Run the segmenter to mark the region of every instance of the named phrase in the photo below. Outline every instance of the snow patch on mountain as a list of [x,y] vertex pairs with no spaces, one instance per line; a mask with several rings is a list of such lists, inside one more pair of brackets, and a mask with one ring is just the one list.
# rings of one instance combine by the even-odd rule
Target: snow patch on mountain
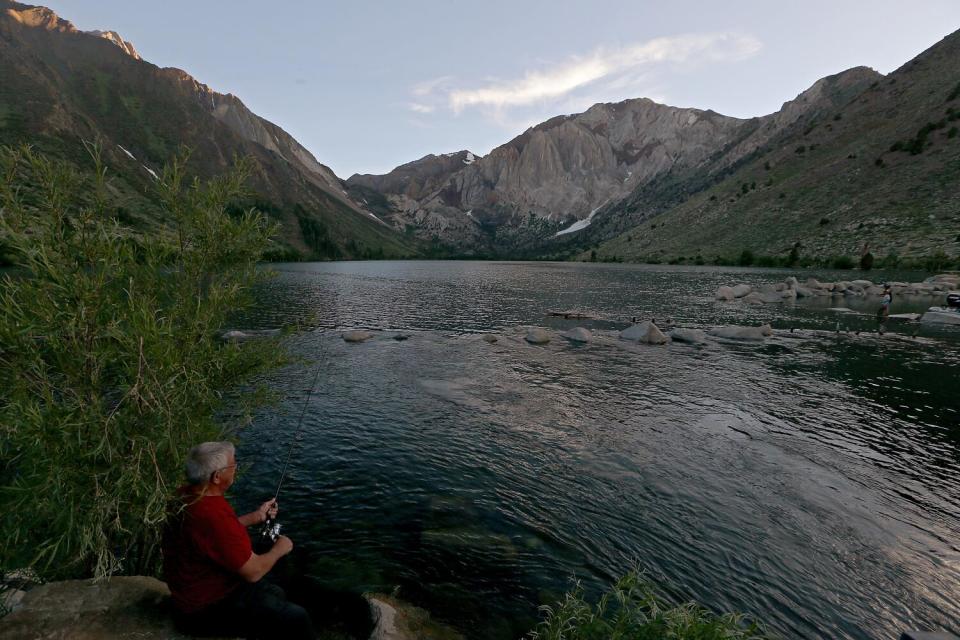
[[554,237],[576,232],[584,229],[590,226],[593,218],[606,202],[605,202],[598,207],[593,209],[587,218],[575,222],[569,227],[554,234]]

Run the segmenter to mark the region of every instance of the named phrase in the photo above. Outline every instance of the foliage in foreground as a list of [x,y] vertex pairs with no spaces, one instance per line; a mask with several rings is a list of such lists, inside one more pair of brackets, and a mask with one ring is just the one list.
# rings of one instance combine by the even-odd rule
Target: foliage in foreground
[[742,614],[716,615],[694,603],[671,606],[664,603],[639,571],[633,571],[624,576],[593,606],[585,600],[583,591],[579,584],[556,605],[543,607],[544,619],[528,636],[529,640],[657,640],[664,639],[687,640],[732,640],[770,638],[759,623],[747,622]]
[[[198,441],[219,438],[229,426],[212,417],[222,406],[222,392],[277,364],[280,352],[273,343],[228,344],[217,338],[229,315],[248,301],[250,287],[265,276],[255,267],[276,228],[254,209],[231,217],[227,209],[241,194],[248,168],[242,161],[231,174],[203,183],[184,179],[185,155],[171,162],[156,185],[173,226],[166,234],[136,237],[108,214],[105,195],[111,187],[97,148],[91,148],[95,173],[86,176],[26,149],[0,148],[0,238],[16,270],[0,277],[0,545],[0,569],[31,567],[43,578],[104,577],[114,573],[151,573],[156,569],[158,532],[186,450]],[[252,406],[259,401],[256,393],[240,400]]]

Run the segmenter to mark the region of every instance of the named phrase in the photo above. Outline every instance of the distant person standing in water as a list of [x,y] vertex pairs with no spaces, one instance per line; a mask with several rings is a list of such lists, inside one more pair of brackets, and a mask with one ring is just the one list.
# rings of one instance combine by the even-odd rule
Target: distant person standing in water
[[880,307],[877,312],[878,330],[879,335],[884,335],[886,328],[886,323],[889,316],[890,306],[892,302],[892,292],[890,284],[885,284]]

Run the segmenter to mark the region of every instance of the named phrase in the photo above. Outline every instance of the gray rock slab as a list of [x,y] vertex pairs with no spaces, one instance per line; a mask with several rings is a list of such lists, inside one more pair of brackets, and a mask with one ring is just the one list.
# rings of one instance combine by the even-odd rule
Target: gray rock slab
[[582,343],[589,343],[592,339],[592,334],[588,329],[581,327],[577,327],[560,334],[565,338],[573,342]]
[[772,335],[772,331],[769,325],[764,325],[757,327],[727,326],[714,328],[707,332],[709,336],[722,339],[752,342],[763,342],[767,336]]
[[[193,638],[177,631],[170,615],[169,590],[166,584],[154,578],[142,576],[117,577],[95,584],[85,579],[50,583],[29,589],[18,608],[0,621],[0,638],[7,640],[117,640],[135,638],[139,640],[189,640]],[[461,638],[453,631],[429,620],[428,613],[400,602],[388,603],[384,597],[366,596],[375,624],[370,640],[416,640],[419,636],[409,628],[428,626],[434,631],[444,631],[435,637]],[[408,620],[419,624],[404,624]],[[218,640],[233,640],[222,636]]]
[[176,630],[169,614],[169,590],[163,582],[150,577],[133,576],[129,577],[115,577],[107,581],[95,584],[85,580],[54,582],[31,589],[24,597],[20,607],[1,621],[3,640],[52,640],[56,639],[113,640],[124,638],[135,638],[143,640],[189,640],[189,636],[183,635]]

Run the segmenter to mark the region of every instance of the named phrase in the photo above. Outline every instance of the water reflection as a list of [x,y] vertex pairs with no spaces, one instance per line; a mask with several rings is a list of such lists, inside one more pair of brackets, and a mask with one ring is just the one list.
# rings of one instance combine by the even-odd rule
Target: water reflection
[[[855,335],[873,321],[867,309],[836,334],[836,315],[816,306],[748,307],[715,303],[711,296],[720,283],[782,281],[784,273],[607,265],[475,263],[337,263],[286,266],[246,324],[266,327],[315,315],[317,329],[291,339],[291,349],[324,365],[321,385],[312,397],[283,497],[289,530],[309,571],[331,585],[393,590],[477,638],[517,638],[533,625],[539,604],[555,599],[576,575],[595,592],[637,560],[682,598],[695,598],[715,608],[751,611],[786,637],[860,638],[893,637],[904,627],[956,628],[957,540],[957,340],[934,334]],[[245,456],[262,460],[238,487],[240,499],[254,502],[275,479],[313,372],[299,365],[273,375],[269,382],[290,396],[279,412],[264,412],[242,436]],[[729,344],[630,346],[615,339],[615,330],[632,316],[667,318],[692,327],[770,322],[784,330],[762,347]],[[526,344],[515,328],[523,323],[563,328],[585,323],[598,333],[594,343],[577,346],[558,339],[541,348]],[[411,333],[404,343],[382,338],[354,346],[340,340],[334,328],[365,327]],[[587,309],[599,318],[591,323],[545,317],[548,310]],[[501,334],[495,345],[478,339],[484,331]]]

